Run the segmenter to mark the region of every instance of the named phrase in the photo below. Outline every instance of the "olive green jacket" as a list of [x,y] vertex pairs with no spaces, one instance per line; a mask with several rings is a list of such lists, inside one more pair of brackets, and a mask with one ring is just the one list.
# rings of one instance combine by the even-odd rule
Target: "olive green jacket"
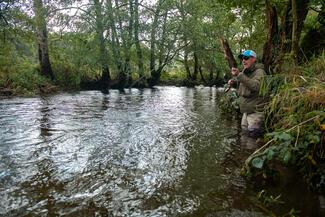
[[261,110],[265,101],[262,97],[259,97],[259,93],[260,85],[263,79],[266,75],[263,64],[254,64],[253,66],[248,69],[246,69],[238,75],[237,79],[239,83],[238,95],[240,96],[239,101],[239,105],[241,113],[246,113],[248,114],[256,112]]

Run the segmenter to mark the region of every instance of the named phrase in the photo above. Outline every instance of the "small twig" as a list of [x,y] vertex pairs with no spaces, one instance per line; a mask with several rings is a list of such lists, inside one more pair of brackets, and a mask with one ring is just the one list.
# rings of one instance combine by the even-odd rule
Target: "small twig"
[[307,83],[307,81],[303,76],[299,76],[303,81]]
[[224,93],[226,93],[231,89],[231,85],[228,86],[230,87],[227,87],[224,91]]
[[285,132],[289,132],[297,127],[298,127],[308,122],[317,118],[319,118],[319,115],[317,115],[307,120],[300,123],[285,131]]
[[297,147],[298,140],[299,138],[300,131],[300,127],[298,126],[297,134],[295,143],[295,147]]
[[270,140],[264,145],[260,148],[255,151],[249,156],[245,162],[245,167],[248,167],[248,165],[252,158],[256,157],[260,155],[262,155],[262,153],[260,153],[274,141],[276,140],[274,138]]

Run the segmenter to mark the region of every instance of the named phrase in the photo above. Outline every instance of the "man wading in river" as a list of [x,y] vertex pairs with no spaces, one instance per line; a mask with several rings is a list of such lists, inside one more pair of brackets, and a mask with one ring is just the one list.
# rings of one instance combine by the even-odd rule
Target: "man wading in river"
[[233,85],[238,82],[239,84],[238,94],[240,98],[239,99],[239,104],[240,110],[243,115],[242,119],[241,124],[243,131],[247,132],[249,136],[255,138],[261,136],[263,132],[263,121],[264,123],[263,109],[264,99],[258,96],[260,87],[262,80],[266,75],[263,64],[256,64],[256,53],[251,50],[246,50],[238,56],[241,60],[244,68],[241,73],[237,68],[232,68],[231,72],[234,78],[228,81],[228,85]]

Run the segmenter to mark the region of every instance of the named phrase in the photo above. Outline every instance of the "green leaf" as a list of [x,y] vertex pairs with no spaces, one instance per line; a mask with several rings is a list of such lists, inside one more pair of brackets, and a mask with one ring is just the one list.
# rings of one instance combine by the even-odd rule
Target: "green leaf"
[[291,158],[291,151],[289,150],[287,150],[284,155],[283,160],[285,164],[288,164]]
[[275,136],[280,140],[285,141],[289,141],[293,139],[293,138],[290,134],[283,132]]
[[269,149],[266,154],[267,161],[268,160],[272,160],[275,153],[272,149]]
[[252,162],[252,166],[256,168],[261,169],[263,167],[264,161],[262,158],[258,157],[257,157],[253,159]]
[[272,137],[277,141],[291,141],[295,138],[290,134],[285,132],[274,132],[270,133],[267,133],[266,136],[271,137]]
[[315,135],[309,135],[308,137],[309,143],[313,144],[317,144],[320,143],[320,137],[319,136],[314,134]]

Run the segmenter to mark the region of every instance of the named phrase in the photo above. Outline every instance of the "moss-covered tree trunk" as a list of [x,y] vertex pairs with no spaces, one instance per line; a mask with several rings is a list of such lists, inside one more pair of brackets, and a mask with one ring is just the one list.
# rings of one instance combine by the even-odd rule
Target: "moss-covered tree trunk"
[[38,50],[40,66],[40,70],[41,74],[54,80],[54,76],[51,65],[49,57],[48,41],[48,37],[46,21],[45,11],[42,0],[33,0],[33,4],[35,16],[36,32],[37,38]]
[[[189,66],[188,57],[188,49],[187,45],[184,49],[184,67],[186,71],[187,76],[187,80],[188,79],[192,80],[193,78],[191,74],[191,71]],[[185,43],[187,43],[186,40]]]
[[197,53],[196,49],[197,50],[196,46],[195,46],[193,55],[194,59],[194,66],[193,79],[194,81],[198,79],[197,78],[199,71],[199,66],[200,68],[199,63],[199,59]]
[[267,40],[264,46],[263,53],[262,61],[265,67],[266,73],[270,73],[272,67],[270,66],[273,64],[274,60],[274,55],[276,52],[276,45],[278,42],[278,36],[279,38],[278,29],[278,19],[276,7],[275,7],[271,5],[269,0],[265,0],[266,6],[266,12],[267,34]]
[[301,38],[301,34],[304,27],[304,23],[308,13],[310,0],[295,0],[296,2],[296,6],[297,26],[295,36],[296,34],[295,39],[293,46],[293,51],[295,54],[297,58],[298,64],[299,62],[299,58],[298,54],[300,49],[300,47],[299,43]]
[[277,67],[281,67],[285,55],[290,54],[296,64],[298,60],[299,43],[301,34],[308,11],[308,6],[311,0],[289,0],[284,11],[281,17],[280,36],[280,45],[278,49],[276,61]]
[[291,0],[292,6],[291,4],[292,10],[292,30],[291,47],[291,52],[292,58],[293,58],[295,63],[297,64],[298,62],[297,58],[298,54],[298,48],[299,44],[298,37],[298,19],[297,8],[297,4],[296,0]]
[[314,57],[321,55],[324,50],[325,44],[325,1],[320,11],[318,11],[318,13],[317,20],[319,25],[315,25],[309,29],[308,30],[301,43],[301,50],[299,54],[299,57],[307,58],[307,60],[308,60]]

